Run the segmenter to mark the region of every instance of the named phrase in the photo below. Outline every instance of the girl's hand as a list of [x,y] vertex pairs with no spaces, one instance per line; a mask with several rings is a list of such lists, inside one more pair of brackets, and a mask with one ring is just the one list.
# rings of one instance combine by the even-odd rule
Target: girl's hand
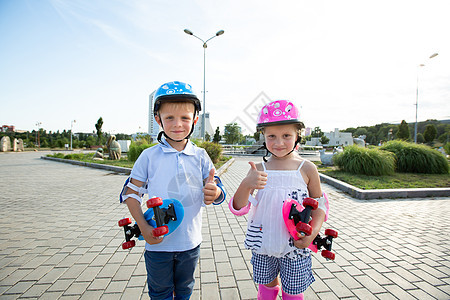
[[301,233],[297,233],[299,238],[298,240],[294,240],[294,246],[295,246],[300,249],[307,248],[313,241],[315,237],[315,235],[305,236],[302,237],[300,234]]
[[214,180],[215,170],[216,169],[211,169],[208,177],[206,180],[205,185],[203,189],[204,197],[204,202],[207,206],[214,202],[213,201],[219,197],[221,192],[220,188],[218,188]]
[[249,188],[252,189],[264,189],[265,186],[267,181],[267,173],[263,171],[258,171],[254,162],[249,162],[251,168],[246,177],[244,180]]
[[142,236],[143,236],[145,241],[150,244],[152,245],[161,243],[163,240],[163,236],[155,237],[153,234],[153,230],[154,228],[152,226],[148,225],[149,226],[144,226],[144,228],[139,227],[141,231]]

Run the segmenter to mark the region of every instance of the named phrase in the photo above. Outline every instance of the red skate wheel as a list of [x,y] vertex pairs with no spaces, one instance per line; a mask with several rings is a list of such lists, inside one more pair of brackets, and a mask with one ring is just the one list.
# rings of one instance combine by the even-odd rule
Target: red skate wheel
[[118,225],[121,227],[128,225],[132,223],[130,218],[125,218],[120,220],[119,219]]
[[330,236],[334,238],[337,238],[338,236],[338,232],[334,230],[330,229],[326,229],[325,231],[325,235]]
[[322,250],[321,255],[325,258],[330,260],[334,260],[335,258],[335,254],[333,252],[326,250]]
[[125,250],[131,248],[135,246],[135,242],[134,240],[130,240],[132,241],[124,242],[122,245],[122,249]]
[[312,198],[305,198],[303,201],[303,207],[310,206],[311,206],[313,210],[317,209],[318,207],[318,201]]
[[151,208],[162,205],[163,204],[163,200],[159,197],[157,197],[149,199],[146,203],[148,208]]
[[153,229],[153,235],[156,237],[164,235],[168,233],[169,231],[168,226],[164,225],[165,226],[158,227]]
[[312,227],[308,224],[300,222],[296,225],[296,230],[300,233],[305,233],[303,234],[307,236],[311,235],[312,231]]

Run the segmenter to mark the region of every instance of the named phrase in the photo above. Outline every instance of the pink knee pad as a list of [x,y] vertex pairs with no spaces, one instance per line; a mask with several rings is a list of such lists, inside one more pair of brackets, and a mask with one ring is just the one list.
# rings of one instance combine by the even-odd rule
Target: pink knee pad
[[283,291],[282,292],[282,299],[285,300],[303,300],[304,298],[304,294],[302,293],[294,295],[289,294]]
[[259,284],[258,289],[257,299],[260,300],[275,300],[277,297],[280,288],[278,285],[273,287],[266,287],[265,285]]

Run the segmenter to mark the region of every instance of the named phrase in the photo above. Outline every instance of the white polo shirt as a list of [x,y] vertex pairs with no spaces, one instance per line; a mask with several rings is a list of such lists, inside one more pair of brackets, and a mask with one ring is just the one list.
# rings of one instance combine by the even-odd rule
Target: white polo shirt
[[210,171],[214,166],[205,150],[188,141],[184,150],[178,151],[170,146],[163,137],[164,144],[159,144],[145,150],[141,154],[134,165],[130,177],[143,182],[148,181],[148,195],[151,197],[155,196],[164,199],[173,198],[179,200],[183,205],[185,214],[182,222],[174,232],[164,238],[163,242],[155,245],[146,244],[146,250],[153,251],[175,252],[191,250],[199,245],[202,240],[201,230],[202,224],[202,208],[204,205],[203,180],[208,177]]

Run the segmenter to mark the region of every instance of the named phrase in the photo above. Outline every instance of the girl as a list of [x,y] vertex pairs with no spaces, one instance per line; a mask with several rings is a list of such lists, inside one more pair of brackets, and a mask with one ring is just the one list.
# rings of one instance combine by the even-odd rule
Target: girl
[[[239,186],[234,196],[229,203],[230,210],[237,215],[243,215],[250,211],[248,219],[248,225],[245,243],[246,248],[252,250],[253,280],[259,284],[258,293],[258,299],[276,299],[279,291],[281,277],[282,295],[283,299],[303,299],[303,293],[314,280],[311,268],[311,256],[308,247],[318,233],[325,219],[328,204],[322,193],[318,171],[313,163],[303,159],[294,151],[300,139],[303,124],[299,119],[298,109],[291,102],[284,100],[278,100],[265,105],[262,109],[257,120],[257,130],[263,133],[265,141],[264,145],[268,153],[272,154],[268,160],[264,155],[264,162],[257,164],[250,162],[250,170]],[[296,200],[300,203],[307,197],[316,198],[319,203],[319,209],[312,211],[311,218],[312,234],[295,240],[290,235],[284,223],[282,216],[282,210],[283,202],[289,198]],[[258,190],[255,198],[251,195]]]

